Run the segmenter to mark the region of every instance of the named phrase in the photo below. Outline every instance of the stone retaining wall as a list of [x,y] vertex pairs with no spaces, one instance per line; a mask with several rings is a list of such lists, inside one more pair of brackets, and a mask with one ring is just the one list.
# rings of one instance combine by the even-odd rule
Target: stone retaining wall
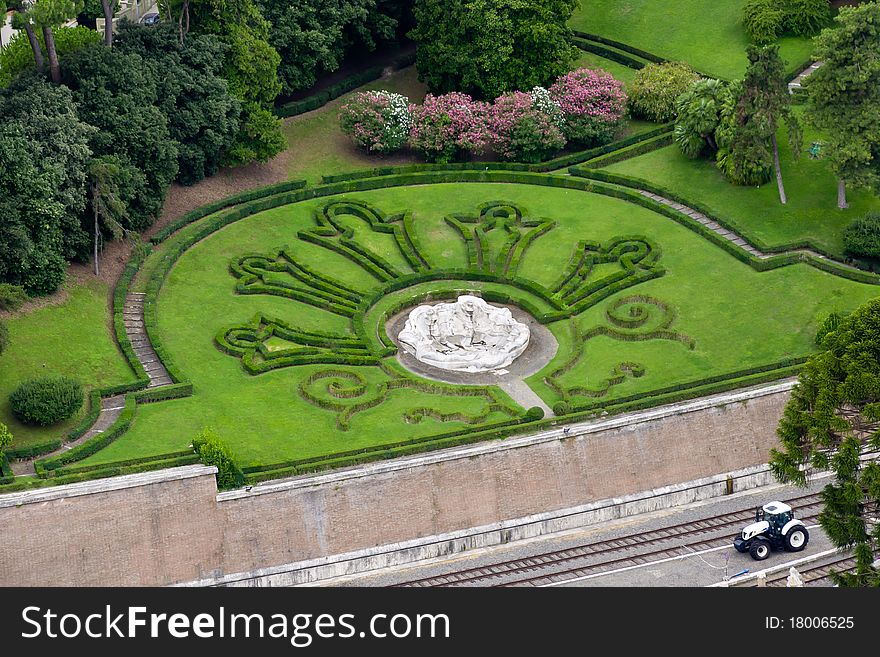
[[[217,495],[212,468],[193,466],[0,496],[0,522],[5,544],[0,553],[0,585],[160,585],[194,582],[205,584],[259,582],[261,574],[291,564],[347,553],[368,553],[379,546],[439,536],[502,523],[515,526],[534,516],[572,516],[562,511],[618,497],[741,470],[767,462],[769,449],[776,444],[775,428],[793,382],[782,383],[571,426],[566,435],[561,428],[534,435],[446,450],[329,473],[305,476]],[[294,583],[281,577],[273,583]]]

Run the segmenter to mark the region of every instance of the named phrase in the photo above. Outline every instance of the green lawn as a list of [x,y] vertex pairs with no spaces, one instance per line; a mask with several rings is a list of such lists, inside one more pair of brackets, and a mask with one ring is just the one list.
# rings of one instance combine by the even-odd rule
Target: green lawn
[[[712,161],[704,159],[689,160],[673,145],[608,167],[609,171],[646,179],[676,192],[684,198],[709,206],[719,217],[731,219],[742,228],[745,236],[773,246],[806,240],[833,254],[843,256],[842,230],[855,218],[864,214],[867,210],[880,208],[880,199],[868,191],[849,188],[847,196],[850,207],[846,210],[838,210],[836,180],[825,161],[810,158],[806,152],[794,162],[784,130],[780,130],[779,136],[782,168],[788,200],[787,205],[780,204],[775,179],[759,187],[734,186],[727,181]],[[806,148],[819,136],[806,129],[804,141]]]
[[[745,0],[681,0],[674,2],[667,0],[581,0],[581,6],[569,22],[571,28],[617,40],[669,59],[685,61],[704,74],[730,79],[740,77],[746,68],[747,61],[744,53],[749,41],[739,21]],[[782,38],[780,51],[788,70],[794,70],[809,58],[811,50],[810,40],[802,38]]]
[[576,62],[576,67],[579,68],[583,67],[588,68],[605,70],[615,78],[627,84],[631,82],[637,73],[637,70],[624,65],[591,52],[586,51],[582,51]]
[[10,346],[0,358],[0,421],[8,425],[14,436],[13,447],[19,447],[64,435],[86,411],[85,404],[77,416],[65,422],[46,428],[40,428],[21,425],[12,415],[8,400],[9,395],[23,380],[44,375],[62,374],[78,379],[87,389],[134,381],[134,376],[114,343],[111,333],[111,319],[107,299],[109,290],[105,284],[96,281],[81,285],[70,284],[68,298],[63,304],[41,308],[6,320],[10,334]]
[[[433,270],[467,266],[466,247],[454,228],[442,220],[447,213],[473,214],[480,203],[503,198],[558,223],[530,245],[519,266],[518,275],[550,290],[558,280],[580,239],[607,244],[612,238],[646,236],[659,247],[666,274],[604,299],[569,319],[550,324],[562,345],[556,359],[529,383],[551,405],[560,396],[541,381],[579,349],[571,337],[572,322],[583,332],[609,324],[605,314],[618,300],[635,294],[652,298],[675,317],[665,325],[682,339],[619,340],[602,335],[586,341],[580,361],[557,378],[557,385],[570,390],[575,404],[595,401],[584,390],[601,390],[621,363],[637,363],[645,373],[612,386],[601,401],[810,353],[817,322],[833,310],[847,310],[878,294],[877,287],[855,283],[800,264],[760,273],[668,218],[621,200],[579,191],[511,184],[464,183],[414,186],[359,193],[348,198],[367,202],[390,214],[412,210],[414,234]],[[305,458],[467,427],[461,420],[441,421],[437,415],[456,412],[494,422],[509,416],[487,410],[485,399],[402,389],[391,390],[384,402],[352,416],[349,431],[339,431],[335,412],[308,403],[298,389],[310,374],[329,368],[324,365],[294,365],[255,375],[246,374],[239,358],[219,351],[213,340],[232,326],[246,326],[257,313],[305,330],[352,334],[348,319],[300,301],[270,295],[237,295],[229,261],[245,254],[260,253],[273,257],[283,247],[295,260],[367,295],[383,288],[379,281],[338,253],[298,239],[297,231],[315,225],[311,213],[333,199],[317,199],[270,210],[233,224],[199,242],[182,256],[170,275],[159,298],[159,335],[195,388],[193,397],[140,406],[132,429],[107,448],[82,463],[99,463],[183,449],[203,426],[214,426],[246,465],[269,464],[292,458]],[[395,267],[402,270],[392,235],[370,232],[362,220],[347,216],[340,223],[353,229],[355,242],[380,250]],[[375,395],[390,375],[374,366],[330,366],[363,376],[366,395]],[[617,263],[598,266],[583,279],[589,284],[617,270]],[[407,422],[405,415],[420,407],[433,410],[419,423]],[[273,274],[271,280],[284,282],[286,274]],[[490,245],[502,244],[492,234]]]

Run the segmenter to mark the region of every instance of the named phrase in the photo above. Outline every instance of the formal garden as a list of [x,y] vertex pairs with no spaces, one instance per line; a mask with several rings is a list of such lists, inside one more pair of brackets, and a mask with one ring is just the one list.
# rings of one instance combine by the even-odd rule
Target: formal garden
[[[542,2],[542,17],[461,12],[460,2],[356,2],[381,17],[368,25],[313,23],[280,3],[243,1],[245,26],[278,57],[272,75],[244,60],[239,27],[209,21],[208,3],[193,3],[193,34],[184,35],[173,20],[155,27],[122,26],[112,45],[59,32],[60,77],[36,60],[26,41],[0,52],[0,73],[18,67],[0,91],[0,138],[4,223],[0,226],[0,446],[4,445],[0,490],[14,490],[199,462],[220,464],[225,487],[525,434],[796,376],[818,348],[816,331],[878,296],[880,244],[876,133],[850,129],[873,120],[880,69],[854,74],[853,34],[865,35],[866,48],[880,45],[871,25],[880,10],[873,2],[838,12],[837,3],[791,0],[784,11],[760,0],[693,3],[688,20],[662,0]],[[532,329],[533,343],[508,367],[486,375],[446,374],[413,363],[398,335],[409,311],[420,305],[451,301],[468,294],[510,311]],[[172,216],[162,214],[163,201],[236,174],[235,166],[272,166],[273,183],[213,196]],[[91,274],[112,242],[128,245],[122,265],[110,279]],[[341,52],[312,51],[307,29],[345,36]],[[27,3],[19,12],[33,27],[49,21]],[[65,134],[64,149],[45,146]],[[117,120],[132,109],[135,124]]]

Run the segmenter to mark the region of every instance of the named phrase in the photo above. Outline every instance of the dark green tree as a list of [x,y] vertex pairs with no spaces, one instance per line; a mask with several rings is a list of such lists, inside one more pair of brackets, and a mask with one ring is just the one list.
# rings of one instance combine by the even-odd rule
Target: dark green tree
[[576,54],[570,42],[571,33],[566,23],[580,3],[576,0],[416,0],[414,7],[416,26],[408,35],[417,43],[417,65],[420,79],[426,81],[431,92],[437,94],[460,90],[479,98],[490,99],[510,90],[527,90],[538,85],[546,86],[555,78],[569,70]]
[[835,579],[842,586],[880,586],[880,572],[873,565],[874,553],[880,546],[880,523],[869,524],[880,512],[880,463],[860,459],[865,451],[880,449],[880,298],[864,304],[849,316],[824,323],[820,333],[822,351],[808,360],[786,406],[777,432],[781,446],[771,452],[771,468],[778,481],[806,485],[808,468],[831,471],[835,478],[822,491],[824,506],[818,521],[836,547],[854,549],[857,565],[855,573],[839,575]]
[[750,63],[745,74],[741,102],[742,111],[749,113],[744,120],[754,124],[755,133],[759,135],[763,133],[770,142],[780,201],[784,205],[787,201],[780,163],[779,150],[777,140],[777,130],[781,121],[785,122],[788,129],[789,141],[796,158],[800,153],[802,137],[799,123],[791,110],[791,98],[785,78],[784,64],[779,55],[779,49],[777,45],[761,47],[749,46],[747,56]]
[[815,57],[825,63],[807,78],[804,86],[808,93],[807,120],[827,135],[823,149],[838,180],[838,208],[847,208],[846,186],[851,185],[880,190],[880,90],[880,59],[876,56],[880,48],[880,5],[872,1],[856,7],[842,7],[835,21],[835,27],[824,30],[815,40]]
[[121,238],[125,232],[122,223],[127,218],[127,207],[120,195],[120,189],[123,183],[124,169],[116,157],[110,156],[93,159],[89,166],[90,200],[94,220],[93,227],[93,260],[94,272],[96,276],[100,276],[99,259],[99,246],[102,229],[106,230],[116,239]]
[[337,70],[348,53],[357,46],[372,51],[379,42],[388,41],[395,37],[402,3],[390,3],[379,0],[302,0],[298,2],[283,0],[258,0],[262,13],[270,23],[269,41],[281,56],[279,73],[284,94],[312,87],[320,76]]

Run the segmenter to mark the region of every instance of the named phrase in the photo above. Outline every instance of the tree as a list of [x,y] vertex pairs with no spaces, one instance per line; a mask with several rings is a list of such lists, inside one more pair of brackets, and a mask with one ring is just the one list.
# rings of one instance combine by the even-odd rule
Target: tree
[[690,158],[696,158],[705,153],[714,156],[718,149],[715,133],[721,121],[723,106],[731,104],[731,95],[730,86],[723,82],[715,79],[701,79],[695,83],[676,100],[676,116],[674,132],[675,140],[683,154]]
[[848,317],[833,316],[821,328],[817,336],[823,350],[808,360],[786,406],[777,432],[782,446],[771,451],[771,469],[779,481],[806,485],[808,468],[830,469],[835,479],[821,492],[824,506],[818,521],[837,548],[854,548],[857,564],[855,574],[836,576],[838,583],[845,586],[880,586],[880,571],[872,565],[874,551],[880,547],[880,523],[869,528],[869,522],[880,514],[880,465],[875,461],[860,461],[860,455],[867,449],[880,450],[880,298],[864,304]]
[[257,0],[262,13],[271,25],[268,37],[269,43],[282,55],[279,70],[283,93],[288,94],[313,86],[321,75],[337,70],[345,57],[354,47],[361,46],[367,50],[374,50],[378,41],[388,41],[394,38],[397,30],[399,11],[394,11],[404,3],[385,3],[375,0],[302,0],[298,2],[283,0]]
[[[30,46],[25,31],[20,31],[12,37],[8,43],[0,51],[0,88],[8,87],[19,74],[30,69],[35,69],[42,73],[43,68],[42,53],[39,62],[34,58],[34,49]],[[53,30],[53,36],[60,64],[63,65],[66,57],[77,50],[100,41],[100,34],[86,27],[64,27]],[[35,34],[37,45],[37,52],[41,52],[43,37],[41,32]]]
[[121,223],[127,216],[127,208],[120,196],[120,182],[125,170],[116,157],[101,157],[93,160],[89,167],[90,195],[94,221],[93,248],[94,271],[96,276],[100,276],[99,267],[99,242],[102,227],[108,230],[116,240],[121,238],[125,232]]
[[59,26],[78,14],[82,6],[81,2],[77,0],[36,0],[32,10],[33,20],[41,28],[49,62],[50,75],[54,84],[61,84],[61,70],[52,29]]
[[787,88],[784,66],[777,44],[760,48],[751,46],[747,49],[747,56],[750,63],[744,77],[742,103],[747,106],[750,113],[746,120],[754,123],[758,134],[764,133],[769,139],[772,147],[773,160],[780,200],[783,205],[787,202],[780,163],[777,135],[780,120],[784,121],[788,127],[789,141],[795,156],[799,155],[802,137],[799,124],[791,109],[791,96]]
[[32,50],[34,61],[38,70],[42,71],[45,65],[40,45],[37,39],[34,27],[33,16],[30,5],[23,2],[17,6],[18,11],[12,16],[12,28],[16,30],[23,30],[26,34],[30,46]]
[[492,99],[507,91],[528,90],[536,86],[547,86],[557,77],[570,69],[577,51],[570,44],[571,32],[565,24],[580,3],[576,0],[416,0],[414,7],[416,26],[408,35],[417,43],[417,66],[420,79],[426,81],[431,92],[435,94],[460,91],[478,98]]
[[838,180],[838,209],[847,208],[846,185],[867,187],[876,190],[880,189],[880,69],[880,59],[875,55],[880,47],[880,5],[873,2],[855,7],[841,7],[834,28],[825,29],[815,40],[815,56],[825,63],[807,78],[804,86],[808,93],[807,120],[827,135],[823,149]]
[[101,0],[101,6],[104,19],[104,42],[107,47],[112,47],[113,37],[113,20],[114,10],[111,6],[110,0]]

